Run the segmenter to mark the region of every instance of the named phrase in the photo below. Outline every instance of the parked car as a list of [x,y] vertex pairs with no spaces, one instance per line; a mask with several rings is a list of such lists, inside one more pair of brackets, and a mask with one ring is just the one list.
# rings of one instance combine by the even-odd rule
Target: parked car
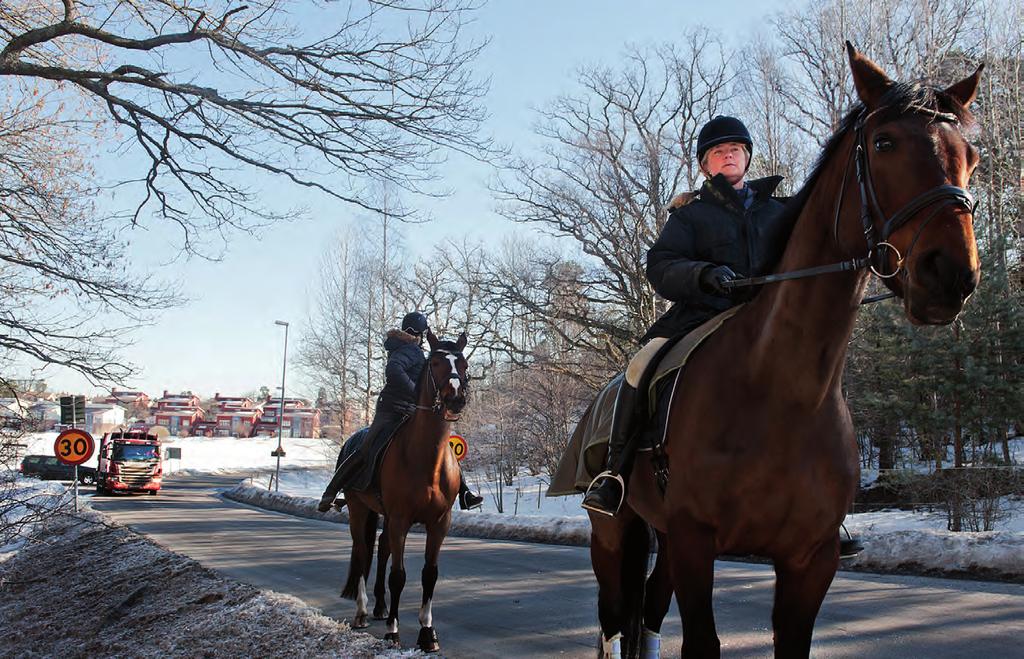
[[[25,476],[37,477],[43,480],[74,480],[74,466],[66,465],[58,460],[54,455],[29,455],[24,458],[21,464],[20,471]],[[90,485],[96,483],[96,468],[78,465],[78,480],[83,484]]]

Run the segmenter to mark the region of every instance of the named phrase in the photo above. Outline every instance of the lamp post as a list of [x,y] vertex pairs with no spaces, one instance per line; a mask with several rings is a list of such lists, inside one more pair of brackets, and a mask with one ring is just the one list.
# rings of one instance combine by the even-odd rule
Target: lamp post
[[282,381],[280,395],[280,406],[278,416],[278,444],[277,448],[273,453],[277,458],[274,483],[275,483],[275,491],[279,491],[279,482],[280,464],[281,458],[284,453],[282,446],[283,420],[285,389],[285,381],[287,354],[287,344],[289,323],[284,321],[275,320],[275,325],[283,326],[285,328],[284,343],[284,349],[282,371]]

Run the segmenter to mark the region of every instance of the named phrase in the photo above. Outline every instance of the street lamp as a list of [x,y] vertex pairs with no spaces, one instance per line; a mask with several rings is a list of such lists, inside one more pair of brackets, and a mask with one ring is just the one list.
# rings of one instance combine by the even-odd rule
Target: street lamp
[[279,491],[279,482],[280,464],[281,458],[284,453],[282,446],[283,420],[285,389],[285,379],[287,355],[287,343],[289,322],[275,320],[275,325],[283,326],[285,328],[284,343],[284,349],[282,371],[282,382],[280,390],[280,406],[278,416],[278,423],[279,427],[277,448],[273,453],[277,458],[277,464],[275,474],[275,491]]

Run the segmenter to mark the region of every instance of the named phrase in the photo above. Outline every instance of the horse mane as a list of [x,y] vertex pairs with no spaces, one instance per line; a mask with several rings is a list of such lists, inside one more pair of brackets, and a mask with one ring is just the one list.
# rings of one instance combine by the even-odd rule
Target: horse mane
[[[889,121],[916,107],[954,114],[962,124],[968,126],[974,124],[974,117],[970,111],[943,91],[927,85],[919,80],[915,82],[896,82],[880,97],[878,117],[881,122]],[[800,190],[785,204],[780,216],[789,226],[794,226],[820,176],[837,151],[844,138],[853,130],[865,107],[863,103],[857,103],[845,115],[833,135],[826,142],[811,171]]]

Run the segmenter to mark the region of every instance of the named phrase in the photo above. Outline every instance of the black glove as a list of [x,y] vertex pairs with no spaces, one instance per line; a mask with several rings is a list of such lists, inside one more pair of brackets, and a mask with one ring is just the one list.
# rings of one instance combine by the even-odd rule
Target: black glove
[[735,289],[726,288],[724,283],[741,278],[731,268],[725,265],[718,266],[709,266],[704,268],[701,272],[699,278],[700,286],[705,292],[722,297],[730,297]]
[[394,404],[393,408],[396,413],[402,416],[410,416],[416,412],[416,405],[411,402],[400,401]]

